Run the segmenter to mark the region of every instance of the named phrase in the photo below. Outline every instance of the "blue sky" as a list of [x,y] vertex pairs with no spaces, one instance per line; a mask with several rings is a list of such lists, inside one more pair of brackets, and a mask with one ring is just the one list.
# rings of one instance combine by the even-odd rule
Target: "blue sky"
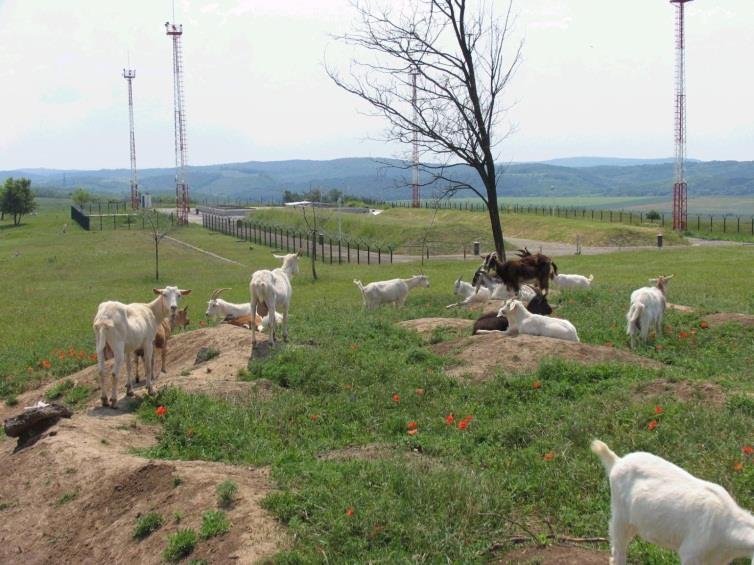
[[[170,0],[134,0],[127,2],[87,0],[0,0],[0,106],[4,110],[0,126],[0,168],[42,167],[90,169],[128,167],[128,121],[125,80],[120,75],[129,58],[138,75],[134,84],[138,168],[173,165],[171,48],[163,24],[172,17]],[[354,15],[347,0],[176,0],[176,20],[183,24],[190,164],[254,160],[323,159],[350,156],[403,156],[406,148],[378,142],[384,123],[364,114],[369,109],[339,89],[325,76],[324,61],[345,66],[348,54],[330,35],[347,31]],[[575,156],[667,157],[673,155],[673,7],[665,0],[517,0],[517,35],[524,39],[523,62],[506,96],[515,133],[500,146],[500,158],[508,162]],[[754,5],[750,0],[698,1],[687,3],[688,155],[699,159],[754,159],[754,113],[748,104],[754,94],[754,76],[746,61],[754,49]]]

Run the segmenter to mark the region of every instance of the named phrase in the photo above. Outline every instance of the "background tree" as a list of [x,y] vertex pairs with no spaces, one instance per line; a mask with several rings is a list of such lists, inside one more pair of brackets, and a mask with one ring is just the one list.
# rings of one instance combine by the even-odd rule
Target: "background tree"
[[0,209],[2,212],[2,219],[6,213],[13,216],[13,225],[19,225],[22,216],[33,212],[37,207],[34,194],[31,188],[31,180],[24,178],[14,179],[9,177],[5,182],[2,192],[0,203]]
[[[457,0],[413,0],[410,11],[392,12],[389,4],[381,8],[365,0],[354,0],[360,21],[355,30],[338,38],[356,48],[360,55],[353,61],[347,79],[328,66],[327,72],[337,85],[368,102],[388,123],[387,140],[410,144],[416,131],[422,155],[430,155],[437,161],[433,164],[421,163],[422,172],[429,173],[430,184],[439,181],[446,186],[445,195],[449,196],[460,190],[471,190],[483,200],[488,210],[495,247],[499,257],[505,259],[502,228],[499,215],[497,190],[501,169],[496,167],[496,146],[511,133],[499,134],[498,127],[506,108],[500,99],[520,61],[521,42],[516,42],[507,54],[512,22],[510,2],[501,19],[494,14],[492,2]],[[460,165],[472,167],[482,181],[484,192],[454,177],[453,170]],[[415,106],[412,101],[412,73],[416,74],[418,96]]]
[[86,203],[92,200],[92,196],[89,192],[82,188],[78,188],[71,193],[71,198],[74,203],[82,209]]
[[149,225],[149,235],[154,244],[155,257],[155,280],[159,282],[159,248],[160,244],[163,240],[174,227],[169,225],[165,224],[166,227],[161,231],[159,225],[158,213],[153,213],[143,212],[144,217]]

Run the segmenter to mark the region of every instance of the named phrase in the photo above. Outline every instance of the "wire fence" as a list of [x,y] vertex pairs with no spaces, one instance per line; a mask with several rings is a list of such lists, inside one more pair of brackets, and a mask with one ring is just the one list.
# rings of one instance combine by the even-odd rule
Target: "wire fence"
[[151,229],[153,224],[158,229],[173,226],[175,222],[173,213],[167,214],[161,214],[154,210],[145,210],[141,211],[129,210],[121,202],[119,207],[113,206],[104,207],[97,205],[86,207],[71,206],[71,219],[75,221],[84,229],[88,231],[99,231],[124,229],[128,230],[135,229]]

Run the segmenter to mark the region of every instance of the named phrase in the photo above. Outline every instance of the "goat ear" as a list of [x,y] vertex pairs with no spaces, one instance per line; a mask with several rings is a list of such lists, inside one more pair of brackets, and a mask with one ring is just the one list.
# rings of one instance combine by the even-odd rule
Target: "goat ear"
[[153,288],[153,293],[157,295],[161,295],[164,289]]
[[284,256],[278,255],[273,253],[273,257],[277,258],[278,259],[283,259],[286,257]]
[[671,275],[665,276],[665,280],[669,280],[673,278],[674,275],[672,273]]
[[179,292],[181,296],[186,296],[192,293],[192,289],[179,289]]

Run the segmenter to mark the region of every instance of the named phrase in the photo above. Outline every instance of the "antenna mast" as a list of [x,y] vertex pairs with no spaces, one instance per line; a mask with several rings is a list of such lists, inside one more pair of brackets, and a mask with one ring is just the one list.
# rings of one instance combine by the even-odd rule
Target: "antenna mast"
[[134,128],[133,105],[132,82],[136,75],[135,69],[123,69],[123,77],[127,80],[128,90],[129,119],[130,131],[130,169],[131,171],[130,186],[131,209],[139,209],[140,203],[136,167],[135,138]]
[[[416,128],[414,127],[412,138],[412,207],[417,208],[421,207],[420,198],[419,175],[419,165],[418,136]],[[417,123],[418,119],[417,94],[417,80],[418,70],[414,67],[411,72],[412,80],[412,105],[414,113],[413,115],[414,123]]]
[[175,176],[176,186],[176,216],[178,224],[188,224],[189,200],[189,187],[186,180],[187,152],[186,118],[184,104],[183,69],[183,60],[181,44],[182,25],[166,22],[166,34],[172,38],[173,48],[174,101],[175,154],[175,160],[176,172]]
[[673,230],[684,231],[687,227],[687,184],[685,178],[686,137],[686,104],[685,81],[685,45],[684,12],[685,3],[692,0],[670,0],[671,4],[675,5],[676,12],[675,31],[675,136],[675,178],[673,188]]

